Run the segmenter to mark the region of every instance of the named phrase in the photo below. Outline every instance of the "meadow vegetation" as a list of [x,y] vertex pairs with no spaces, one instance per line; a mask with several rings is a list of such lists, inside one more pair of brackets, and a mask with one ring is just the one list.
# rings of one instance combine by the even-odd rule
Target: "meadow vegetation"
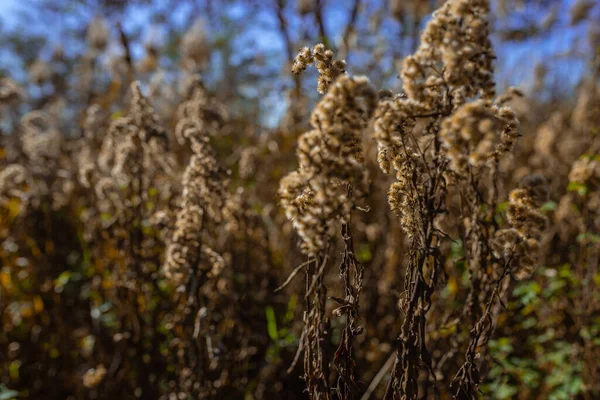
[[[132,41],[121,26],[99,15],[86,26],[86,51],[73,60],[59,47],[48,57],[31,60],[25,80],[0,75],[1,148],[0,155],[0,399],[190,399],[194,398],[297,399],[598,399],[600,393],[600,32],[586,38],[590,49],[578,84],[562,93],[551,92],[543,76],[552,63],[536,67],[538,80],[529,91],[499,83],[492,19],[510,0],[386,1],[362,33],[376,37],[383,14],[409,28],[402,36],[415,41],[397,54],[391,79],[383,79],[388,48],[359,39],[361,14],[370,12],[360,0],[351,2],[349,18],[336,43],[325,32],[323,1],[300,0],[296,3],[271,2],[285,46],[286,67],[266,79],[284,83],[273,89],[286,106],[277,122],[268,126],[251,100],[245,101],[226,81],[237,82],[228,64],[220,84],[210,72],[219,44],[212,42],[205,21],[199,19],[177,40],[173,53],[147,44],[140,60],[132,56]],[[550,29],[558,17],[552,6],[534,30],[503,30],[502,41],[517,41]],[[313,42],[294,39],[289,14],[295,12],[317,32]],[[573,27],[594,16],[594,2],[575,1],[567,20]],[[122,48],[118,56],[105,56],[110,44]],[[162,59],[176,60],[166,72]]]

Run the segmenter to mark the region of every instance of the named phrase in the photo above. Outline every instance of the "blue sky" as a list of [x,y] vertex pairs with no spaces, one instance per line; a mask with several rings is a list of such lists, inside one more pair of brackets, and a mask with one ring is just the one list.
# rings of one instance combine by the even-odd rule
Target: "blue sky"
[[[559,6],[557,28],[546,34],[520,42],[501,42],[495,40],[495,48],[498,58],[496,69],[500,92],[506,85],[515,85],[528,92],[533,88],[533,71],[536,63],[543,63],[549,71],[547,83],[558,82],[560,94],[573,92],[565,89],[573,89],[588,69],[583,57],[569,58],[554,57],[558,54],[566,53],[573,49],[576,38],[586,38],[590,22],[580,24],[574,28],[569,26],[569,10],[575,0],[554,0],[554,4]],[[248,8],[243,1],[222,11],[228,15],[230,21],[226,30],[234,30],[236,34],[233,44],[235,50],[230,60],[235,65],[245,59],[252,59],[258,52],[265,56],[270,70],[279,71],[284,67],[287,60],[284,42],[279,32],[278,21],[273,9],[274,0],[260,0],[271,6],[258,8],[249,21],[247,14]],[[45,59],[50,55],[52,47],[61,42],[66,49],[77,53],[83,50],[81,41],[77,39],[66,42],[61,32],[64,28],[85,26],[95,15],[93,7],[85,7],[86,1],[78,2],[77,12],[62,14],[49,23],[36,14],[36,3],[42,3],[46,0],[0,0],[0,26],[3,30],[18,32],[24,28],[30,33],[39,34],[47,38],[49,43],[40,56]],[[168,2],[156,0],[149,6],[137,6],[122,17],[125,33],[141,30],[140,41],[132,45],[134,59],[140,59],[144,53],[143,42],[154,39],[165,42],[166,30],[157,27],[150,20],[150,9],[167,13],[169,22],[184,31],[189,23],[186,18],[190,10],[189,2]],[[291,85],[291,80],[271,80],[264,87],[252,84],[237,88],[246,96],[260,98],[266,125],[274,125],[284,111],[286,103],[282,97],[281,84]],[[326,0],[325,22],[328,33],[334,41],[339,37],[346,23],[351,3],[337,0]],[[27,81],[27,73],[8,48],[0,46],[0,67],[18,81]],[[304,21],[292,16],[295,0],[288,0],[290,5],[287,15],[291,30],[298,45],[313,45],[314,37],[301,41]],[[546,12],[532,7],[510,11],[513,16],[508,25],[519,22],[521,18],[540,20]],[[401,25],[387,17],[382,26],[390,50],[397,50],[390,46],[398,46],[396,39]],[[205,77],[209,82],[219,82],[223,77],[222,59],[213,56],[211,67]],[[352,74],[357,72],[353,69],[368,59],[369,54],[351,55],[348,68]],[[393,75],[381,85],[398,89],[400,82]],[[23,19],[19,14],[25,10],[28,14],[26,27],[17,26]],[[261,65],[244,64],[241,68],[261,70]],[[373,11],[367,7],[367,16],[361,14],[358,19],[365,25],[368,14]],[[593,11],[600,21],[600,0]],[[380,4],[388,0],[362,0],[368,2]],[[112,48],[120,52],[120,45],[114,44]],[[211,37],[217,36],[219,32],[210,31]],[[540,93],[532,94],[540,99]],[[582,51],[591,51],[584,46]]]
[[[575,0],[555,0],[559,8],[559,19],[565,27],[560,27],[546,35],[518,43],[504,43],[496,45],[501,73],[500,81],[526,87],[531,85],[533,68],[537,62],[544,62],[552,73],[571,86],[575,84],[587,66],[582,62],[572,59],[551,57],[555,54],[566,53],[573,48],[576,38],[581,38],[586,36],[589,23],[581,24],[574,28],[568,27],[569,9]],[[240,44],[240,54],[255,50],[246,45],[250,42],[263,51],[283,55],[284,45],[279,35],[265,34],[265,26],[276,26],[277,22],[271,10],[259,13],[257,20],[265,24],[247,27],[244,36],[237,39]],[[27,7],[31,8],[35,0],[0,0],[0,20],[5,30],[22,29],[17,26],[17,13]],[[42,34],[55,43],[60,42],[60,32],[62,26],[81,23],[76,16],[66,15],[48,26],[41,21],[35,21],[27,27],[28,31]],[[349,4],[328,0],[327,5],[326,23],[331,32],[337,32],[347,17]],[[135,12],[127,14],[125,29],[148,25],[148,15],[143,8],[136,8]],[[541,18],[540,10],[532,7],[519,11],[523,15],[535,18]],[[6,52],[0,47],[0,60],[5,66],[8,60]],[[233,18],[240,10],[233,8],[227,11]],[[600,6],[596,6],[593,11],[600,21]],[[134,49],[137,55],[141,55],[142,47],[138,45]],[[183,6],[175,10],[184,13]],[[89,9],[89,17],[93,17],[93,11]],[[147,29],[146,36],[151,35],[151,30]],[[155,5],[166,4],[159,1]],[[176,14],[174,20],[179,20]]]
[[3,24],[10,26],[12,26],[11,23],[15,21],[11,16],[15,11],[18,6],[18,0],[0,0],[0,18]]

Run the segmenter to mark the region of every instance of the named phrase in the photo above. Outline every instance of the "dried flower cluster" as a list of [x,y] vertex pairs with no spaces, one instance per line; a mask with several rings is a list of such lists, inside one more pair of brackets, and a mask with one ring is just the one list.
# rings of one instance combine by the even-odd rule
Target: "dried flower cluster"
[[32,190],[31,185],[31,178],[27,170],[21,164],[11,164],[4,167],[0,173],[0,204],[6,207],[12,198],[19,199],[20,203],[25,204],[27,203],[29,191]]
[[108,24],[104,18],[100,17],[95,17],[90,23],[87,29],[87,39],[88,45],[93,52],[99,53],[103,52],[106,48],[108,44],[110,34]]
[[47,169],[49,163],[55,162],[58,158],[60,154],[60,149],[62,140],[62,136],[58,130],[52,126],[49,116],[41,112],[34,111],[29,113],[22,118],[23,133],[22,138],[23,146],[23,150],[26,156],[34,163],[42,165]]
[[512,260],[512,267],[514,270],[514,274],[517,279],[529,278],[535,269],[537,256],[540,246],[539,239],[544,228],[547,222],[546,218],[541,212],[537,210],[535,201],[528,189],[514,189],[510,195],[507,216],[512,228],[498,231],[497,238],[501,245],[501,251],[499,255]]
[[321,43],[314,46],[312,50],[307,47],[302,48],[296,57],[292,69],[292,74],[298,75],[304,71],[310,65],[314,63],[319,73],[317,89],[320,94],[325,94],[330,86],[334,83],[339,76],[345,73],[346,69],[346,63],[342,60],[336,60],[332,50],[326,49],[325,45]]
[[24,97],[24,93],[22,89],[16,82],[11,79],[7,78],[0,78],[0,107],[13,103],[17,102]]
[[488,160],[493,160],[503,153],[511,150],[515,140],[518,136],[518,123],[515,113],[507,106],[499,107],[488,104],[482,100],[478,100],[459,107],[450,118],[445,119],[442,125],[440,133],[440,140],[447,151],[447,155],[451,163],[451,170],[463,176],[467,171],[467,165],[473,168],[481,168]]
[[[441,228],[450,224],[446,215],[456,190],[462,200],[465,250],[470,258],[471,288],[465,309],[473,318],[483,312],[474,305],[489,301],[486,314],[498,295],[493,277],[484,272],[495,262],[487,243],[496,229],[490,222],[491,217],[487,209],[482,211],[479,205],[483,199],[493,207],[497,196],[496,192],[482,193],[480,179],[496,180],[497,165],[501,155],[512,150],[514,142],[519,135],[516,114],[504,104],[519,92],[513,91],[494,100],[493,62],[495,58],[489,37],[489,2],[473,0],[448,1],[433,14],[422,35],[420,46],[414,55],[405,58],[401,74],[405,94],[394,96],[384,93],[375,114],[374,136],[377,141],[379,167],[387,174],[393,166],[397,177],[388,193],[390,208],[398,216],[401,225],[409,240],[409,262],[405,284],[406,298],[400,302],[405,316],[398,341],[397,356],[386,396],[398,395],[404,399],[418,398],[419,369],[427,371],[430,379],[435,380],[432,361],[423,333],[426,325],[425,315],[431,305],[431,297],[437,284],[445,273],[440,248],[446,234]],[[461,393],[472,394],[479,380],[462,379],[462,370],[478,370],[471,360],[474,356],[469,349],[466,354],[469,366],[463,368],[455,380],[460,383]],[[477,342],[484,331],[475,330],[471,342]]]
[[484,99],[491,99],[495,93],[495,84],[493,78],[493,62],[495,58],[489,37],[489,24],[487,19],[490,8],[488,0],[448,1],[440,8],[434,12],[421,37],[421,45],[414,55],[409,56],[404,60],[401,75],[404,85],[404,89],[409,98],[420,103],[429,109],[435,109],[439,106],[434,101],[440,97],[446,87],[450,97],[448,101],[455,107],[462,105],[466,99],[480,96]]
[[[210,119],[204,119],[202,104],[205,94],[204,88],[199,82],[192,91],[191,98],[182,105],[180,112],[182,117],[177,126],[176,132],[179,140],[189,142],[193,153],[183,176],[183,187],[181,208],[176,218],[176,226],[172,241],[167,250],[165,265],[165,274],[177,287],[186,283],[189,277],[197,273],[205,274],[211,271],[216,271],[222,267],[223,261],[220,256],[207,246],[202,244],[202,231],[207,217],[216,222],[221,222],[221,213],[225,200],[225,183],[227,179],[227,173],[216,161],[214,152],[209,143],[208,130]],[[208,264],[201,261],[203,256],[208,256]],[[207,269],[202,266],[207,265]]]
[[206,29],[206,23],[202,20],[197,20],[181,39],[181,51],[185,65],[192,69],[197,68],[202,68],[208,61],[210,57],[210,47],[208,40]]
[[352,186],[355,196],[360,197],[365,191],[365,172],[361,165],[362,157],[360,145],[361,135],[368,123],[375,106],[376,95],[367,78],[342,76],[333,85],[316,107],[312,114],[311,123],[314,129],[303,134],[298,140],[297,154],[299,165],[299,169],[282,179],[279,191],[282,205],[302,240],[303,251],[310,255],[317,255],[323,252],[329,242],[328,225],[330,221],[349,221],[351,211],[356,205],[348,193],[348,186]]
[[[329,334],[329,320],[325,314],[326,289],[323,280],[328,257],[327,250],[330,244],[330,223],[337,220],[346,226],[349,222],[351,212],[357,205],[356,200],[365,194],[366,175],[362,162],[361,135],[366,128],[376,104],[376,93],[367,78],[342,75],[333,84],[314,110],[311,118],[312,130],[301,135],[298,141],[297,155],[299,164],[298,170],[281,179],[279,194],[288,219],[292,222],[302,241],[302,251],[312,257],[307,266],[307,299],[315,298],[307,302],[304,320],[305,324],[303,335],[305,379],[312,398],[330,398],[328,378],[329,363],[321,343]],[[340,373],[353,380],[352,366],[344,364]],[[348,305],[356,313],[358,297],[353,297]],[[345,263],[341,274],[349,273],[352,266]],[[354,326],[344,331],[348,335],[355,335]],[[347,337],[346,350],[348,351],[352,338]],[[350,286],[350,275],[346,275],[347,282]]]
[[389,0],[389,7],[391,15],[398,21],[405,21],[405,18],[408,16],[418,21],[418,20],[427,16],[430,12],[431,7],[430,3],[426,1],[412,0],[408,1],[396,0]]
[[[538,2],[539,14],[520,8],[522,0],[494,2],[483,0],[352,2],[343,6],[320,0],[269,3],[241,2],[234,7],[170,5],[173,16],[160,9],[149,36],[112,20],[117,11],[137,11],[122,2],[99,2],[93,10],[98,16],[63,43],[31,54],[42,42],[5,27],[8,54],[23,51],[21,72],[4,67],[0,81],[0,347],[0,398],[180,399],[197,398],[425,399],[430,398],[600,398],[599,340],[600,190],[600,74],[595,2],[574,1],[566,14],[549,2]],[[499,58],[507,49],[503,40],[537,39],[513,44],[526,47],[563,29],[578,40],[561,58],[536,60],[531,84],[524,93],[512,87],[497,96],[495,78],[505,79],[507,65],[497,60],[489,36],[492,11]],[[257,25],[275,16],[285,52],[257,52],[251,37],[237,37]],[[301,73],[314,63],[318,94],[306,88]],[[572,59],[575,73],[565,81],[558,65]],[[313,39],[325,43],[301,49],[294,62],[294,51]],[[529,76],[520,64],[511,80]],[[344,57],[361,76],[350,75]],[[428,18],[432,6],[441,8]]]

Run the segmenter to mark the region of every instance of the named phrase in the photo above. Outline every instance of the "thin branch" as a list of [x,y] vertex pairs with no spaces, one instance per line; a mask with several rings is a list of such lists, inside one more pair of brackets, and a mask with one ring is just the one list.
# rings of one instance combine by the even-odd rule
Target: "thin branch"
[[395,356],[396,356],[395,352],[392,352],[386,361],[369,385],[367,389],[361,398],[361,400],[368,400],[379,384],[383,378],[387,373],[392,366],[395,360]]
[[277,292],[281,290],[287,286],[293,279],[302,268],[308,265],[314,261],[314,259],[309,259],[309,260],[297,266],[290,274],[284,283],[273,291]]
[[326,32],[323,15],[323,0],[318,0],[317,5],[315,9],[315,16],[318,26],[320,39],[327,48],[333,48],[329,42],[328,36]]
[[343,47],[340,51],[339,54],[342,59],[344,59],[348,56],[350,44],[349,43],[350,39],[350,35],[354,32],[360,6],[361,0],[355,0],[352,7],[349,20],[343,33],[342,38]]
[[130,75],[130,79],[132,79],[134,74],[134,68],[132,58],[129,41],[126,35],[120,22],[116,24],[119,32],[120,38],[121,43],[125,51],[125,60],[128,67],[128,71]]

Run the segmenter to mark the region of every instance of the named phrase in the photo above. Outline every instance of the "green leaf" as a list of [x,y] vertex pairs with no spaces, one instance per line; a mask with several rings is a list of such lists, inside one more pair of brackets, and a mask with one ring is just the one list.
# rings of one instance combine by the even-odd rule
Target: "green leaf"
[[545,203],[544,203],[540,209],[544,212],[547,212],[556,210],[557,206],[557,203],[553,201],[549,201]]
[[64,271],[55,279],[54,283],[55,289],[61,290],[69,281],[71,277],[71,272],[69,271]]
[[567,187],[567,191],[572,192],[576,192],[580,195],[583,196],[587,194],[588,192],[588,188],[584,183],[576,182],[570,182],[568,186]]
[[359,262],[364,263],[369,262],[372,258],[372,253],[370,249],[370,247],[368,243],[360,243],[356,255]]
[[512,352],[514,348],[511,343],[511,338],[506,337],[502,337],[496,340],[490,340],[489,345],[491,353],[495,355],[499,353],[508,353]]
[[292,294],[289,301],[288,301],[286,313],[283,318],[284,323],[289,323],[293,321],[298,297],[296,294]]
[[18,397],[19,393],[6,387],[4,384],[0,384],[0,400],[5,400],[14,399]]
[[456,260],[464,257],[464,249],[463,245],[462,240],[458,239],[458,240],[451,243],[451,258],[452,260]]
[[568,283],[564,280],[560,279],[558,280],[554,280],[548,283],[548,284],[544,291],[544,297],[550,297],[561,289],[565,287]]
[[535,301],[540,293],[541,289],[537,282],[529,282],[527,283],[521,284],[514,289],[513,295],[519,297],[522,304],[528,305]]
[[600,243],[600,235],[595,234],[591,233],[582,233],[577,236],[576,240],[580,243]]
[[508,206],[508,202],[500,202],[502,203],[498,203],[496,207],[496,211],[497,213],[501,213],[505,212]]
[[567,263],[562,265],[561,266],[559,270],[559,277],[568,279],[570,280],[574,280],[574,276],[572,270],[572,268],[570,264]]
[[20,371],[21,363],[20,361],[12,361],[9,365],[9,373],[10,379],[14,380],[18,380],[20,375]]
[[506,399],[513,398],[513,397],[517,392],[518,391],[517,387],[506,383],[500,383],[496,388],[494,395],[496,399]]
[[265,310],[266,314],[267,324],[268,333],[271,339],[275,342],[279,341],[279,337],[276,319],[273,307],[269,306],[267,306]]

